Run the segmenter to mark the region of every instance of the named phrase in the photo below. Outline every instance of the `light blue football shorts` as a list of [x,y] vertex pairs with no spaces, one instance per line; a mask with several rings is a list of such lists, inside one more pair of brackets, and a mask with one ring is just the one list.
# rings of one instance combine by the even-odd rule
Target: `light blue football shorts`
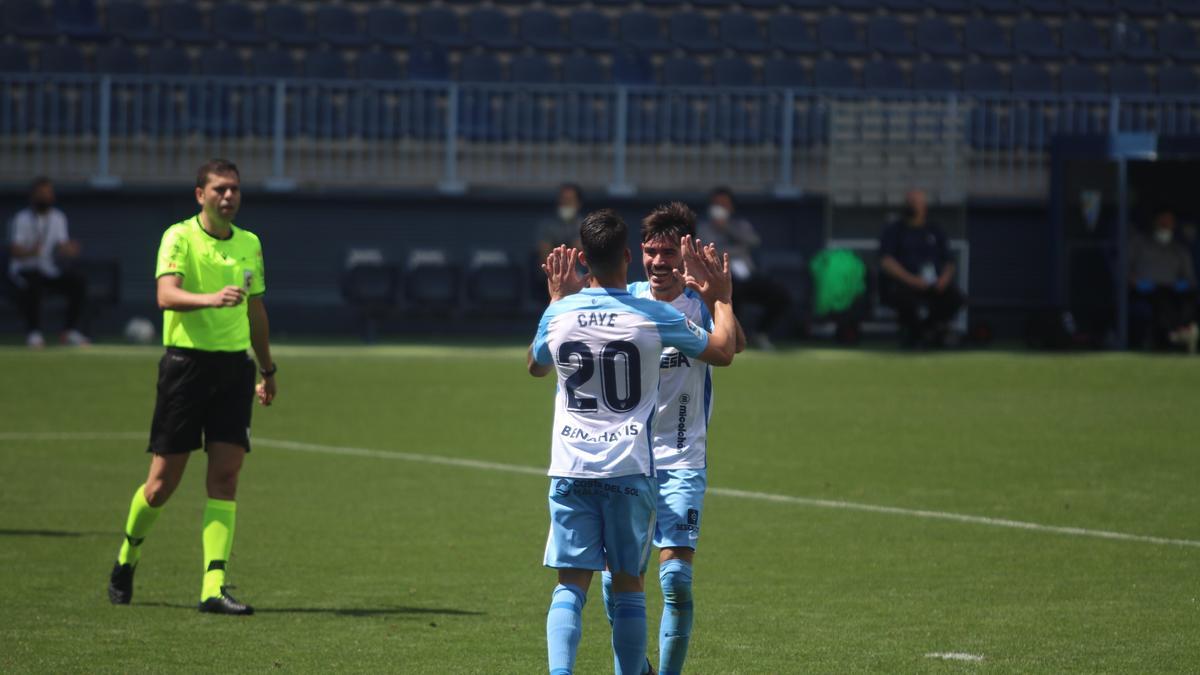
[[664,470],[660,469],[657,476],[658,486],[657,521],[653,545],[658,548],[687,548],[696,549],[700,532],[702,510],[707,483],[707,470],[682,469]]
[[635,575],[644,574],[648,562],[655,525],[656,483],[652,477],[635,475],[616,478],[583,479],[579,478],[551,478],[549,494],[550,529],[545,550],[544,565],[553,568],[583,569],[601,571],[607,568],[613,572]]

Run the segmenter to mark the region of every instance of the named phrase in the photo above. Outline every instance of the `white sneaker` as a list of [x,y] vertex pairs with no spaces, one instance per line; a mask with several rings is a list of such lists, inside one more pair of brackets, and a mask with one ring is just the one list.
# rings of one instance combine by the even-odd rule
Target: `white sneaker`
[[41,349],[45,347],[45,339],[40,331],[32,331],[27,336],[26,344],[29,348],[36,349]]
[[77,330],[68,330],[63,333],[61,337],[62,343],[69,346],[80,347],[91,346],[91,341],[85,336]]

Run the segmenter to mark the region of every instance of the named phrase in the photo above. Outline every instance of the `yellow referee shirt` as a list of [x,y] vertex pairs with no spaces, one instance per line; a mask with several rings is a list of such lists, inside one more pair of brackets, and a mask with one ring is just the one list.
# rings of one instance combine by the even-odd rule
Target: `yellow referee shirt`
[[[251,297],[265,293],[264,264],[261,245],[257,236],[250,232],[231,225],[231,235],[226,239],[219,239],[204,231],[198,215],[170,226],[163,235],[157,259],[156,278],[166,275],[178,275],[183,278],[182,289],[199,294],[216,293],[228,285],[241,286]],[[163,327],[164,346],[228,352],[244,351],[250,347],[250,331],[246,303],[234,307],[206,308],[185,312],[164,310]]]

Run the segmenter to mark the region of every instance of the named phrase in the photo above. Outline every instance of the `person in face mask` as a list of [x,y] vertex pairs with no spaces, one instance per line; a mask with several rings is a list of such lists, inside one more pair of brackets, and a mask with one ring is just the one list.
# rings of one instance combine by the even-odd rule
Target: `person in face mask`
[[1132,293],[1131,312],[1131,344],[1143,347],[1149,340],[1158,346],[1175,345],[1184,347],[1194,354],[1200,334],[1195,318],[1196,290],[1196,276],[1192,256],[1187,247],[1176,239],[1176,218],[1172,211],[1164,209],[1156,213],[1152,227],[1147,233],[1134,235],[1129,242],[1128,277]]
[[750,344],[759,349],[774,349],[769,337],[792,303],[791,295],[785,286],[758,271],[752,254],[763,242],[751,223],[735,214],[735,204],[732,191],[726,187],[716,187],[709,193],[708,218],[698,224],[697,237],[706,243],[712,243],[729,254],[734,286],[734,307],[741,321],[746,321],[745,308],[749,305],[755,305],[762,309],[759,320],[747,326],[750,330]]
[[67,306],[65,329],[61,336],[62,344],[85,347],[90,341],[78,330],[86,293],[85,278],[70,265],[79,256],[80,244],[69,237],[66,215],[55,207],[54,185],[48,178],[38,177],[31,185],[29,207],[17,213],[10,224],[10,277],[19,290],[20,300],[27,324],[27,345],[38,350],[46,345],[41,328],[42,299],[47,291],[66,296]]
[[921,190],[911,190],[907,195],[902,216],[885,227],[880,240],[880,293],[882,302],[898,311],[902,345],[908,347],[942,345],[948,334],[948,324],[966,301],[954,283],[956,267],[950,256],[945,232],[936,224],[929,221],[926,193]]
[[572,183],[564,183],[559,186],[555,214],[542,220],[538,225],[536,246],[532,254],[530,283],[534,298],[544,296],[546,291],[545,278],[541,265],[545,262],[550,252],[561,245],[578,249],[582,216],[583,194],[579,185]]

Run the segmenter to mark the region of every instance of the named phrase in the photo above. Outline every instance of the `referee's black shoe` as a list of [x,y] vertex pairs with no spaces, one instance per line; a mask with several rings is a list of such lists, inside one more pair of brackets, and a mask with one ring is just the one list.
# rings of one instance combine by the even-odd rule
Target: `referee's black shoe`
[[255,612],[251,606],[241,603],[228,594],[226,586],[222,586],[220,595],[207,598],[200,603],[198,608],[200,612],[230,615],[251,615]]
[[133,581],[135,566],[116,562],[112,570],[108,587],[108,594],[111,604],[124,605],[130,604],[133,593]]

